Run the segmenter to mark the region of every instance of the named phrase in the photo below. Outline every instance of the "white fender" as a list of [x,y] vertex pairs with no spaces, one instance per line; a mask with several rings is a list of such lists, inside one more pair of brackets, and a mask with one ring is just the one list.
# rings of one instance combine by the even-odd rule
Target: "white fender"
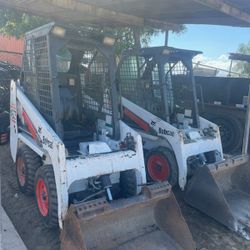
[[16,157],[18,145],[18,137],[17,118],[17,112],[16,97],[17,93],[16,84],[13,80],[11,80],[10,89],[10,145],[11,155],[14,162],[16,162]]

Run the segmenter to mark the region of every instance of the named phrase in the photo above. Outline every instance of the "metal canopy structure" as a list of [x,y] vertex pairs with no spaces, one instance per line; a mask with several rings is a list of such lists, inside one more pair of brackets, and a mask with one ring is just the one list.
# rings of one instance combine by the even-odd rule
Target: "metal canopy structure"
[[233,60],[244,61],[250,63],[250,55],[243,54],[237,53],[230,53],[229,59]]
[[87,23],[110,26],[148,26],[177,30],[180,24],[202,24],[223,25],[243,27],[250,27],[250,0],[0,0],[0,6],[5,7],[14,8],[26,12],[51,18],[55,20],[74,23]]

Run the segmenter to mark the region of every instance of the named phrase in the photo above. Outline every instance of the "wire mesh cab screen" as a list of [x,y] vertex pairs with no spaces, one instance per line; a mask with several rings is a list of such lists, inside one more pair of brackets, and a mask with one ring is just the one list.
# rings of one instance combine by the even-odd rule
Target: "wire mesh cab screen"
[[148,58],[133,56],[129,56],[120,66],[118,74],[118,78],[120,83],[122,96],[128,99],[147,110],[159,116],[163,116],[164,108],[159,77],[159,72],[158,65],[153,58]]
[[[121,87],[122,96],[128,99],[152,113],[161,118],[166,119],[165,103],[167,103],[168,113],[172,114],[174,111],[176,106],[181,106],[183,103],[183,98],[187,98],[192,92],[192,88],[190,82],[190,72],[186,66],[184,65],[182,61],[170,62],[162,62],[156,61],[154,57],[130,56],[124,60],[119,69],[119,80]],[[163,76],[161,79],[159,69],[163,63]],[[164,86],[166,90],[164,93],[163,88]]]
[[111,83],[109,71],[109,66],[107,61],[103,55],[99,51],[95,50],[88,50],[84,52],[83,57],[81,63],[81,72],[80,76],[81,78],[82,94],[83,108],[97,114],[101,118],[105,118],[105,115],[112,115],[111,92]]
[[51,81],[51,77],[49,65],[48,48],[47,36],[45,35],[40,37],[30,39],[26,39],[25,44],[25,51],[23,61],[23,74],[24,80],[22,83],[25,92],[35,106],[51,121],[53,115],[52,104]]
[[26,38],[25,45],[25,52],[23,62],[23,76],[24,80],[22,84],[25,92],[31,101],[38,109],[61,137],[65,138],[65,131],[70,131],[82,129],[86,123],[91,123],[93,128],[97,118],[105,120],[107,115],[112,115],[111,92],[111,86],[110,73],[108,59],[94,45],[85,43],[80,39],[58,40],[49,34],[41,36]]
[[79,40],[73,40],[60,49],[60,53],[57,53],[57,66],[58,78],[63,114],[63,119],[62,119],[64,130],[72,131],[73,127],[88,130],[95,130],[95,127],[97,119],[106,120],[108,115],[109,117],[110,125],[112,125],[112,121],[111,117],[112,113],[111,92],[111,85],[109,65],[108,60],[102,52],[96,48],[92,48],[92,45],[85,45],[83,41]]
[[165,69],[166,79],[171,78],[171,86],[172,90],[170,91],[172,94],[173,103],[172,112],[176,109],[180,110],[183,109],[187,108],[185,103],[184,100],[188,100],[192,101],[193,95],[192,85],[190,73],[190,69],[188,69],[182,61],[177,61],[177,62],[165,64]]

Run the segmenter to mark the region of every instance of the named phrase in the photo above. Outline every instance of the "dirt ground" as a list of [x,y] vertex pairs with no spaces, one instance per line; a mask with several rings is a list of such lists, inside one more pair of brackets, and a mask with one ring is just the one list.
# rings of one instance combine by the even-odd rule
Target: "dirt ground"
[[[57,230],[48,230],[41,222],[37,211],[35,202],[33,197],[28,197],[22,194],[18,189],[13,161],[12,163],[8,144],[0,147],[0,160],[1,184],[2,204],[28,249],[35,250],[54,250],[59,249],[59,234]],[[250,249],[250,241],[245,240],[210,218],[193,209],[181,202],[180,202],[183,214],[185,217],[190,228],[198,250],[239,250]]]

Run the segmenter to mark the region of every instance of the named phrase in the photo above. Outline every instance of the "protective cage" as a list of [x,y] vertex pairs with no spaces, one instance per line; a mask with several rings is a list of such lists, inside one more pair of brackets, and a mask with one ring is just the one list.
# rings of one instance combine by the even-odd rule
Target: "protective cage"
[[[53,34],[53,24],[39,28],[41,32],[38,31],[26,36],[25,46],[26,46],[23,65],[23,87],[25,92],[29,98],[42,114],[67,146],[77,145],[78,141],[67,143],[68,138],[75,138],[80,135],[83,137],[90,138],[94,132],[97,119],[101,119],[106,120],[106,115],[112,115],[112,84],[114,81],[115,62],[111,59],[113,54],[112,48],[100,42],[94,42],[78,33],[73,35],[70,33],[64,37],[59,37]],[[113,118],[109,119],[112,127]],[[87,115],[91,113],[91,120]],[[84,142],[84,138],[78,138],[80,139]]]
[[104,57],[99,51],[95,50],[89,50],[84,53],[83,58],[85,72],[81,72],[82,99],[84,108],[88,110],[96,112],[99,114],[105,114],[112,115],[111,94],[111,81],[109,71],[109,66],[107,61]]
[[52,80],[51,69],[49,68],[50,62],[48,52],[48,35],[43,35],[38,37],[26,37],[25,42],[25,51],[23,59],[22,77],[24,81],[22,81],[22,85],[26,94],[32,102],[47,119],[52,122],[53,113],[52,100]]
[[141,107],[161,117],[165,116],[164,115],[164,103],[162,100],[161,87],[159,79],[159,72],[158,65],[153,58],[146,58],[142,56],[131,55],[123,61],[120,67],[118,75],[121,89],[122,96],[131,100]]
[[[192,56],[198,53],[191,51],[192,55],[185,55],[185,52],[171,48],[165,47],[158,48],[147,48],[136,52],[136,54],[131,54],[125,55],[123,61],[120,65],[118,73],[118,77],[121,88],[122,96],[132,101],[139,106],[145,109],[151,113],[165,120],[169,117],[170,121],[176,108],[184,106],[183,100],[193,98],[192,75]],[[164,54],[164,49],[166,50],[171,54]],[[181,56],[182,52],[185,56]]]

